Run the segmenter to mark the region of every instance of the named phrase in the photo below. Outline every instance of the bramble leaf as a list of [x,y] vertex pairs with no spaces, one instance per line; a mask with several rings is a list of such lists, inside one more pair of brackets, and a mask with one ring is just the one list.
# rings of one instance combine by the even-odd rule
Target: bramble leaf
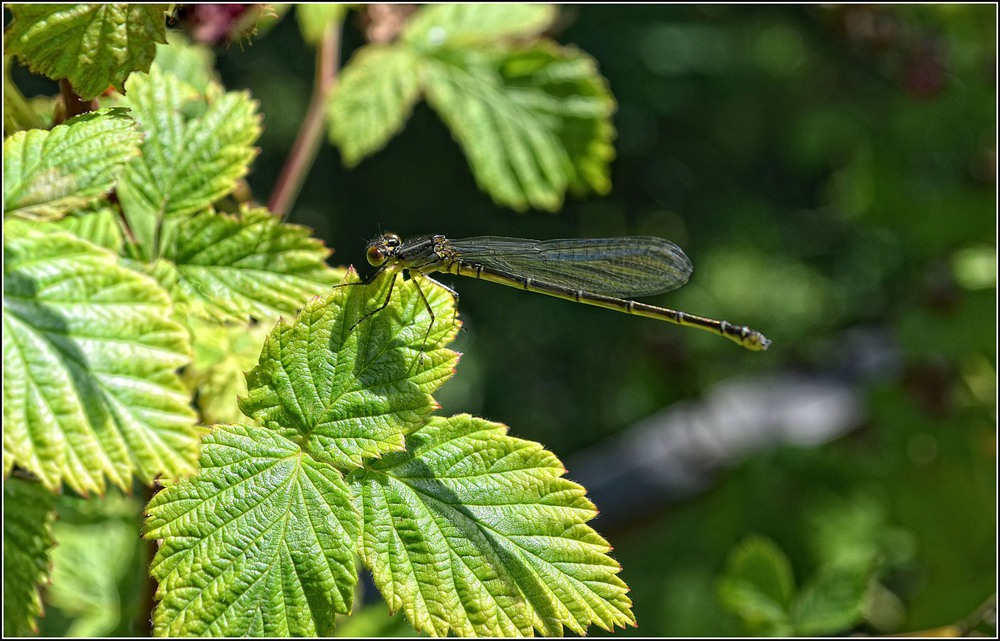
[[419,58],[407,49],[394,46],[370,46],[362,49],[344,69],[340,83],[331,93],[327,106],[330,139],[339,146],[346,165],[352,166],[383,146],[402,128],[420,94],[419,74]]
[[401,128],[421,93],[452,131],[468,158],[477,182],[497,202],[522,211],[530,207],[552,210],[561,207],[565,193],[606,193],[610,190],[609,165],[614,156],[612,114],[617,106],[593,59],[579,50],[538,38],[538,33],[555,18],[552,6],[512,4],[429,5],[416,12],[398,43],[363,47],[345,67],[342,84],[331,93],[327,113],[330,139],[340,147],[346,165],[353,165],[380,148]]
[[802,589],[793,608],[793,620],[796,634],[806,636],[826,635],[848,631],[864,619],[864,609],[869,587],[873,578],[873,564],[866,562],[836,564],[825,567],[809,582]]
[[408,451],[390,455],[351,475],[353,489],[358,498],[364,529],[360,553],[392,610],[402,609],[416,629],[438,636],[499,636],[532,635],[532,628],[545,635],[562,635],[564,625],[580,635],[593,623],[605,629],[634,623],[626,586],[617,576],[621,566],[606,554],[611,546],[585,523],[597,514],[581,486],[560,477],[566,472],[558,459],[538,444],[506,436],[507,427],[463,414],[449,418],[434,418],[408,437]]
[[9,223],[5,228],[3,322],[3,391],[5,472],[15,463],[35,474],[47,488],[56,491],[63,481],[79,493],[103,492],[106,476],[119,487],[130,488],[133,472],[146,482],[161,474],[174,475],[191,472],[197,453],[198,436],[188,398],[175,370],[188,360],[187,332],[170,320],[171,306],[167,295],[153,280],[118,265],[115,255],[66,233],[48,233]]
[[772,542],[766,539],[755,537],[742,542],[732,554],[727,564],[726,573],[720,580],[718,588],[719,599],[723,606],[743,619],[750,630],[779,635],[791,634],[790,611],[795,592],[794,579],[789,561],[783,552]]
[[355,283],[334,289],[325,299],[313,299],[292,323],[281,319],[267,340],[257,367],[248,375],[249,399],[241,399],[241,410],[263,422],[263,427],[243,424],[217,426],[204,440],[199,474],[163,490],[150,504],[147,537],[164,539],[151,570],[161,584],[154,620],[156,634],[269,635],[330,634],[335,614],[349,612],[356,579],[353,554],[360,531],[360,518],[341,470],[360,464],[364,455],[403,448],[402,434],[412,429],[434,407],[430,395],[450,374],[458,356],[442,346],[455,335],[450,298],[442,288],[425,284],[422,290],[436,317],[434,323],[414,282],[395,282],[388,306],[353,328],[362,316],[378,309],[389,293],[390,279],[382,278],[369,287]]
[[68,232],[93,244],[111,251],[117,255],[121,250],[124,240],[121,228],[116,217],[116,212],[106,205],[89,211],[77,211],[73,214],[52,223],[53,229]]
[[425,76],[428,103],[439,113],[463,148],[481,187],[499,202],[518,210],[530,207],[553,210],[560,208],[566,189],[581,193],[589,189],[605,194],[610,188],[608,166],[615,153],[611,143],[614,131],[609,119],[616,106],[592,59],[582,52],[539,44],[531,49],[507,53],[457,52],[427,62]]
[[153,65],[149,74],[133,74],[126,83],[127,95],[120,100],[147,134],[141,156],[129,164],[118,186],[118,196],[125,216],[135,236],[151,257],[156,256],[155,231],[162,219],[198,212],[232,192],[236,185],[236,180],[246,174],[256,151],[252,144],[260,134],[260,116],[256,113],[257,105],[246,92],[225,92],[213,82],[204,96],[193,87]]
[[3,483],[4,507],[3,542],[4,636],[28,636],[29,631],[37,632],[35,619],[42,614],[42,604],[37,585],[50,579],[50,550],[53,545],[52,526],[55,516],[55,496],[38,483],[15,477],[5,478]]
[[[338,468],[360,467],[362,459],[404,449],[404,435],[417,428],[435,406],[430,395],[452,374],[458,355],[444,347],[457,333],[451,296],[440,286],[403,280],[380,277],[371,286],[349,285],[336,287],[327,298],[311,300],[292,323],[281,318],[266,341],[257,366],[247,376],[249,396],[239,402],[243,412],[286,437],[300,440],[307,451],[328,452]],[[391,297],[386,308],[376,312],[385,301],[391,287]],[[433,324],[427,305],[435,310]]]
[[504,38],[536,36],[556,19],[556,9],[553,5],[514,3],[468,3],[464,4],[450,4],[428,5],[414,15],[404,30],[403,39],[417,49],[431,50],[443,47],[458,47],[491,43]]
[[203,44],[195,44],[188,41],[184,35],[176,31],[168,31],[166,44],[157,45],[154,63],[164,74],[173,76],[191,86],[201,94],[206,94],[211,83],[219,81],[218,73],[215,66],[215,56],[209,47]]
[[35,129],[17,132],[4,141],[3,178],[4,216],[33,220],[52,220],[60,218],[73,210],[85,207],[96,201],[113,188],[126,163],[139,155],[139,147],[142,137],[124,108],[110,108],[77,116],[47,131]]
[[445,289],[422,276],[407,280],[386,274],[363,286],[352,271],[325,299],[312,299],[294,321],[280,320],[266,341],[257,366],[248,375],[249,398],[240,399],[241,410],[261,424],[219,425],[204,441],[199,474],[166,488],[150,503],[147,537],[163,539],[151,572],[161,582],[154,620],[156,634],[263,635],[330,634],[334,614],[349,611],[355,579],[351,560],[358,547],[392,609],[402,609],[417,628],[432,634],[561,634],[564,626],[583,634],[592,623],[608,629],[634,622],[617,563],[607,555],[610,546],[585,523],[597,513],[581,487],[562,478],[563,464],[537,444],[505,436],[506,427],[464,415],[448,419],[426,418],[435,405],[431,395],[452,372],[458,355],[444,347],[455,336],[454,302]]
[[156,271],[168,270],[174,274],[163,282],[175,301],[194,314],[204,318],[245,322],[247,318],[272,319],[282,313],[291,314],[301,308],[309,297],[325,293],[340,275],[324,263],[330,252],[320,240],[311,236],[307,228],[283,222],[263,209],[246,210],[235,216],[205,211],[169,227],[164,239],[161,262],[170,263],[158,267]]
[[84,100],[90,100],[112,86],[120,90],[126,77],[134,70],[147,71],[154,56],[155,44],[165,42],[165,21],[169,4],[39,4],[10,4],[13,19],[5,34],[6,53],[13,54],[33,72],[58,80],[64,78],[68,79],[76,93]]
[[359,529],[358,516],[343,478],[323,452],[305,453],[297,442],[266,428],[240,424],[217,426],[203,441],[199,474],[158,493],[149,504],[146,538],[164,540],[151,566],[151,574],[159,583],[153,633],[159,636],[310,636],[331,634],[335,614],[350,612],[356,578],[352,548]]
[[209,424],[236,422],[242,418],[237,402],[238,396],[246,396],[247,392],[245,372],[253,368],[257,361],[261,347],[274,322],[219,324],[189,316],[185,321],[192,335],[193,361],[182,371],[182,378],[192,391],[198,391],[195,400],[203,422]]

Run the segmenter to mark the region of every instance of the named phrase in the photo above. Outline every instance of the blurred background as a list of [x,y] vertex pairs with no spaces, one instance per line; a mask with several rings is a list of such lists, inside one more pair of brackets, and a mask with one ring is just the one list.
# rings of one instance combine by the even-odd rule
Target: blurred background
[[[558,214],[501,209],[478,189],[460,148],[438,118],[423,102],[388,147],[347,171],[336,149],[325,143],[288,220],[311,227],[335,252],[332,262],[365,272],[364,243],[383,229],[401,234],[490,235],[544,238],[651,234],[681,244],[696,266],[689,285],[649,302],[751,326],[772,339],[771,351],[753,354],[717,336],[468,279],[440,278],[459,292],[464,327],[454,346],[463,356],[455,376],[437,395],[444,414],[468,412],[507,424],[512,435],[540,442],[561,457],[569,478],[586,485],[601,514],[590,524],[612,543],[640,625],[617,635],[730,635],[756,632],[717,596],[737,548],[751,536],[769,540],[787,560],[799,587],[839,560],[860,558],[872,571],[863,620],[852,629],[873,634],[931,629],[967,620],[996,592],[996,175],[996,7],[992,5],[851,6],[563,6],[551,37],[593,55],[618,103],[612,190],[606,197],[570,198]],[[297,132],[311,93],[314,59],[290,13],[246,44],[215,47],[225,87],[250,90],[261,105],[265,128],[249,185],[256,200],[266,202]],[[404,633],[370,587],[371,613],[343,630],[359,634]],[[343,60],[364,43],[362,14],[352,12],[345,27]]]

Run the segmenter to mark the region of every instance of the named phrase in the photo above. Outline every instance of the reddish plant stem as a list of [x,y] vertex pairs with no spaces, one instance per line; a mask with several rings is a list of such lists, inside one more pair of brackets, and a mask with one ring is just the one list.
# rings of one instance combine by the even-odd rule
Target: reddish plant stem
[[60,92],[62,97],[65,110],[65,120],[81,114],[96,110],[98,107],[96,99],[90,100],[83,100],[76,94],[71,85],[65,78],[59,81]]
[[313,92],[308,109],[294,144],[270,197],[267,208],[275,215],[283,217],[289,212],[314,161],[323,135],[326,99],[336,81],[339,68],[340,32],[341,25],[339,23],[329,29],[317,49],[317,60],[316,75]]

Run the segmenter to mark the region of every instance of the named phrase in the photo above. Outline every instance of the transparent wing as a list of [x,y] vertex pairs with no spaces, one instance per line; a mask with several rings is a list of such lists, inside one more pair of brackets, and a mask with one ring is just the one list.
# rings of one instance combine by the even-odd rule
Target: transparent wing
[[693,270],[690,260],[676,244],[660,238],[640,236],[596,239],[559,239],[543,241],[502,237],[483,236],[449,241],[464,261],[483,265],[497,271],[554,285],[597,294],[624,298],[657,294],[677,289],[686,283]]

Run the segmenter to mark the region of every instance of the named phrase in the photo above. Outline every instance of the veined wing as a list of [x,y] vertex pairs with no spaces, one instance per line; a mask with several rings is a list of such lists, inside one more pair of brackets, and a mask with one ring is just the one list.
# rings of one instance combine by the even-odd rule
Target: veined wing
[[554,285],[601,295],[625,298],[658,294],[679,288],[686,283],[693,270],[690,260],[676,244],[660,238],[643,236],[591,239],[559,239],[542,241],[516,238],[483,236],[449,241],[464,261],[483,265],[494,270]]

